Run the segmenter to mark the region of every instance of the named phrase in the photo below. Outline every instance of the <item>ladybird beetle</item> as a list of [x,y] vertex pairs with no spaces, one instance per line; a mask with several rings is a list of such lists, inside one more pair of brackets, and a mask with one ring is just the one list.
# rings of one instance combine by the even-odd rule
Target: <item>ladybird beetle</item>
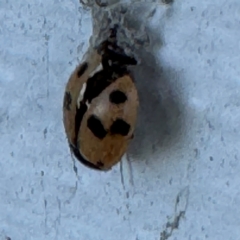
[[126,55],[123,49],[117,45],[117,40],[116,35],[118,26],[114,26],[110,31],[109,37],[84,55],[82,62],[72,73],[66,86],[63,103],[63,122],[70,148],[77,159],[84,165],[94,169],[103,170],[108,170],[119,161],[127,150],[128,145],[133,137],[139,106],[138,93],[134,83],[134,79],[130,71],[127,66],[137,64],[136,58]]

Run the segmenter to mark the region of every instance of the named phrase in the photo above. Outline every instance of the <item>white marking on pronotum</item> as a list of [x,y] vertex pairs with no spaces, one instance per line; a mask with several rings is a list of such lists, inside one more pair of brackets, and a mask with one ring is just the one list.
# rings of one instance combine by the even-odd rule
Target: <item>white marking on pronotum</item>
[[91,77],[96,73],[102,70],[103,68],[102,64],[99,64],[89,75],[89,77]]
[[77,100],[77,105],[79,109],[80,107],[80,103],[82,100],[84,96],[84,94],[86,90],[86,83],[84,83],[80,92]]

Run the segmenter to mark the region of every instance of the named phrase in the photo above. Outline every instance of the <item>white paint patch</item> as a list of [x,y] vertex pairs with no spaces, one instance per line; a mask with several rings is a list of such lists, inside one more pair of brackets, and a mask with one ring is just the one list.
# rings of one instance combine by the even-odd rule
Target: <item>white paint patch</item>
[[96,73],[102,70],[103,68],[102,64],[99,64],[89,75],[89,77],[91,77]]
[[86,83],[84,83],[81,90],[79,94],[79,96],[77,100],[77,105],[79,109],[80,107],[80,102],[82,101],[84,94],[86,90]]

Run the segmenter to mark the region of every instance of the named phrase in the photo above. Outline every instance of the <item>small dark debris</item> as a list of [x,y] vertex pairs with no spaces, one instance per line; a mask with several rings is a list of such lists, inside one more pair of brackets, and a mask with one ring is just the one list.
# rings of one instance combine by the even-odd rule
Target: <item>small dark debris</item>
[[44,199],[44,206],[46,209],[47,205],[47,201],[48,200]]
[[215,128],[209,120],[206,120],[209,128],[213,130],[215,130]]
[[45,140],[46,138],[47,132],[48,132],[47,128],[45,128],[43,132],[44,136]]
[[195,148],[194,151],[196,159],[199,155],[199,149]]
[[211,155],[210,157],[210,161],[213,161],[213,157]]
[[167,4],[171,4],[175,1],[173,0],[162,0],[163,3]]
[[149,14],[147,18],[151,18],[155,15],[156,11],[156,8],[154,8]]
[[75,165],[74,163],[73,169],[76,174],[77,176],[78,174],[78,170],[76,166]]

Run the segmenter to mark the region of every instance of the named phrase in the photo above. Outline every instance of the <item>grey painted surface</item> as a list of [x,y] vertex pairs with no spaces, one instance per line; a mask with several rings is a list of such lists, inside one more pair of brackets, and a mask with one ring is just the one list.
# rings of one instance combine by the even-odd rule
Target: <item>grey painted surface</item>
[[152,41],[148,52],[138,51],[143,58],[142,67],[137,69],[136,74],[142,104],[136,136],[129,152],[129,162],[125,159],[108,173],[101,173],[90,170],[76,162],[75,167],[68,148],[62,124],[62,101],[65,84],[70,74],[88,47],[88,40],[91,34],[91,15],[88,9],[82,9],[77,0],[45,1],[1,0],[0,5],[0,143],[1,147],[0,176],[0,239],[25,240],[31,239],[88,240],[204,240],[240,240],[240,110],[240,31],[240,4],[238,0],[175,1],[171,7],[159,4],[149,4],[149,8],[157,10],[148,19],[143,18],[151,30]]

